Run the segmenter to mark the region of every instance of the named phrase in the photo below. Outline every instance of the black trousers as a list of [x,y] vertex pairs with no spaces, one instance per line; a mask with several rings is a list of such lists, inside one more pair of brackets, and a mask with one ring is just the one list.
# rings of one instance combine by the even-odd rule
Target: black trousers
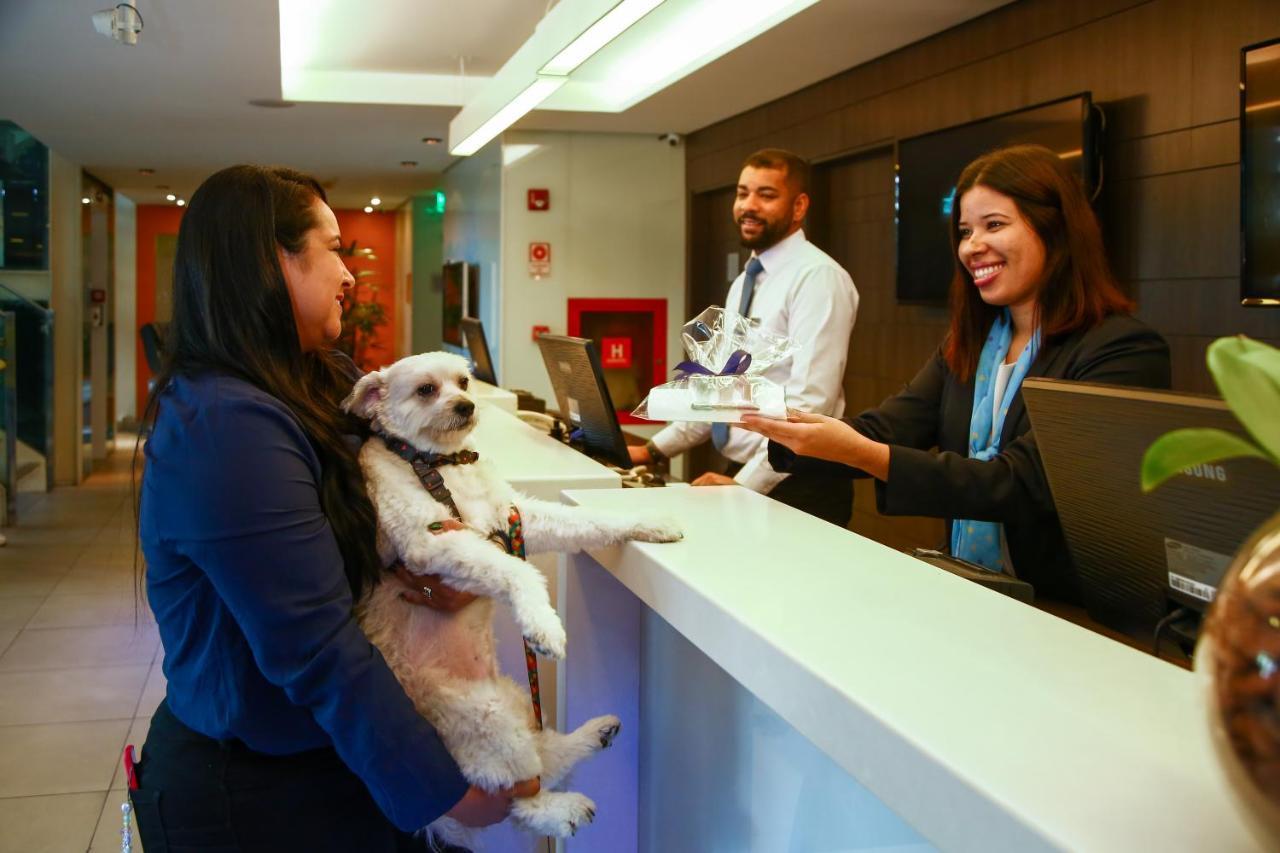
[[[846,477],[810,474],[792,474],[776,486],[768,496],[782,503],[839,526],[847,528],[852,514],[853,504],[853,481]],[[743,464],[729,461],[725,472],[726,476],[735,476]]]
[[146,853],[277,853],[281,851],[395,853],[430,850],[425,841],[398,830],[382,813],[363,784],[330,747],[286,756],[272,756],[254,752],[238,742],[219,742],[187,728],[162,701],[152,719],[138,770],[139,788],[131,792],[137,829]]

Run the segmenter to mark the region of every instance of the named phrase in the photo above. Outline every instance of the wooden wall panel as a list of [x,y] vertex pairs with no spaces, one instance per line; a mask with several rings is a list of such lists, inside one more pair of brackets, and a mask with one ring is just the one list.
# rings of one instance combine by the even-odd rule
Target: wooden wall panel
[[[862,297],[845,384],[850,411],[872,406],[901,387],[935,348],[946,326],[945,310],[897,304],[893,296],[892,143],[898,139],[1089,90],[1106,111],[1105,180],[1098,206],[1114,268],[1126,288],[1139,302],[1139,315],[1166,334],[1172,350],[1175,388],[1210,394],[1215,389],[1204,365],[1204,348],[1217,336],[1242,332],[1280,345],[1280,311],[1241,308],[1238,303],[1239,225],[1238,63],[1240,47],[1280,35],[1280,3],[1273,0],[1024,0],[690,135],[686,147],[688,187],[695,195],[734,183],[743,158],[758,148],[777,144],[816,161],[811,238],[849,269]],[[856,486],[853,528],[896,547],[939,544],[939,522],[879,518],[870,482]],[[692,236],[690,252],[710,251]],[[723,267],[723,234],[715,247]]]

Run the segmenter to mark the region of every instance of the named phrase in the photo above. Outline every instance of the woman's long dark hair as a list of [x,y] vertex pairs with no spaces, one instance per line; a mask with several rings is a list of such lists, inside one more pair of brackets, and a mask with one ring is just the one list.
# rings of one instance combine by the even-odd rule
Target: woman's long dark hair
[[958,180],[951,215],[951,240],[955,265],[951,287],[950,331],[943,351],[950,370],[964,381],[973,375],[991,325],[1002,308],[984,302],[958,257],[959,243],[960,198],[970,189],[979,184],[1010,197],[1045,246],[1045,268],[1038,295],[1037,318],[1045,342],[1100,324],[1108,315],[1133,312],[1134,302],[1120,290],[1107,261],[1101,231],[1079,179],[1052,150],[1038,145],[1015,145],[990,151],[966,166]]
[[303,353],[278,252],[301,253],[310,230],[317,226],[313,206],[327,197],[316,179],[289,168],[242,165],[225,169],[209,177],[192,196],[180,225],[173,274],[173,316],[165,339],[164,362],[146,406],[143,422],[150,421],[173,377],[215,372],[236,376],[283,402],[297,418],[321,461],[320,500],[341,551],[350,588],[357,598],[377,581],[380,567],[376,549],[376,518],[354,453],[344,440],[344,434],[364,435],[367,425],[342,413],[338,405],[354,383],[350,366],[326,351]]

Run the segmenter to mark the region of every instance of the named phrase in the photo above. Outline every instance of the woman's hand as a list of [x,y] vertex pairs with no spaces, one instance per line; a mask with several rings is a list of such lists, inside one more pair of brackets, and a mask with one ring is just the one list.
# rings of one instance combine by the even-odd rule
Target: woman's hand
[[[456,590],[444,584],[440,575],[415,575],[409,572],[403,563],[399,563],[395,570],[396,577],[407,589],[401,592],[400,599],[413,604],[429,607],[444,612],[455,612],[462,609],[479,597],[474,594]],[[464,529],[465,525],[460,521],[451,518],[444,521],[431,524],[428,529],[434,535]]]
[[517,783],[512,787],[490,794],[474,786],[470,787],[464,796],[446,815],[468,827],[480,828],[501,822],[508,815],[513,798],[525,798],[535,796],[540,791],[540,781],[537,778]]
[[754,415],[743,415],[741,426],[787,447],[799,455],[837,462],[861,469],[882,481],[888,478],[889,452],[888,445],[872,441],[841,420],[835,418],[789,409],[786,422]]

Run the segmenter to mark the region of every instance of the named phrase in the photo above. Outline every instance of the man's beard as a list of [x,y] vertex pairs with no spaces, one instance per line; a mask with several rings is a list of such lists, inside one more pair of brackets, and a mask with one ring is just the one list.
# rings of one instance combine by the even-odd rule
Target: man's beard
[[743,217],[737,221],[740,242],[743,247],[760,252],[764,251],[780,242],[787,235],[792,223],[785,221],[770,222],[756,217],[750,217],[753,221],[758,222],[763,226],[759,233],[754,237],[749,238],[743,235],[741,228]]

